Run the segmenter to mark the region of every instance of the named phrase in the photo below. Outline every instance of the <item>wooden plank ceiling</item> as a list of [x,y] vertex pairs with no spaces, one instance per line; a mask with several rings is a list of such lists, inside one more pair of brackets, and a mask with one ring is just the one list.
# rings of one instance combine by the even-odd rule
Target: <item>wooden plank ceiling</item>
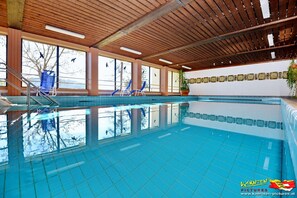
[[[268,61],[272,61],[271,52],[275,52],[276,60],[296,58],[297,46],[297,0],[268,0],[271,14],[269,18],[264,19],[261,11],[260,0],[124,0],[39,0],[26,0],[25,4],[22,30],[28,32],[64,40],[88,46],[100,47],[100,49],[162,65],[168,65],[159,61],[161,57],[174,63],[168,67],[179,68],[184,64],[195,69],[202,69],[231,66]],[[45,30],[45,25],[50,25],[86,35],[86,39],[79,39]],[[1,0],[0,26],[7,26],[6,2]],[[120,50],[122,46],[142,52],[140,56]],[[267,36],[272,33],[274,37],[274,46],[269,46]],[[149,13],[161,13],[160,16],[154,17]]]
[[7,18],[7,7],[6,0],[0,0],[0,26],[4,27],[8,27]]

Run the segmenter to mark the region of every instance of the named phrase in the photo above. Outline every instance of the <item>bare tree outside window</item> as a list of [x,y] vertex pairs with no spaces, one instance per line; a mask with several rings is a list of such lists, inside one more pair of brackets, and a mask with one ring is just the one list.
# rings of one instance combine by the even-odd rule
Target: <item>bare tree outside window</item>
[[[80,89],[85,89],[86,85],[86,53],[81,51],[69,49],[52,45],[35,42],[33,41],[23,40],[22,68],[22,74],[27,78],[33,82],[36,86],[40,86],[41,75],[44,70],[54,71],[57,77],[59,75],[59,87],[63,88]],[[59,73],[57,73],[58,69],[59,66]],[[25,86],[24,82],[22,86]]]

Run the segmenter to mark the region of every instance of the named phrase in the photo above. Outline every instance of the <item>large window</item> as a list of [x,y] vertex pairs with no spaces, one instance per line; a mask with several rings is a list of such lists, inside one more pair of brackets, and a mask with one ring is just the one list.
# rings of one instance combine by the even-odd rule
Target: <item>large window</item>
[[[6,47],[7,45],[6,36],[2,35],[0,35],[0,62],[1,62],[6,64],[7,50],[6,52],[7,47]],[[1,64],[0,67],[0,86],[6,86],[6,69],[5,65]]]
[[153,105],[149,107],[144,107],[140,110],[142,111],[141,118],[141,130],[150,129],[156,128],[159,127],[160,121],[160,106],[156,105]]
[[85,145],[86,141],[86,110],[84,109],[69,110],[61,111],[57,112],[52,109],[40,109],[38,113],[31,113],[29,118],[27,114],[23,114],[23,133],[24,155],[26,157],[57,151],[72,147],[72,148]]
[[0,115],[0,164],[8,161],[8,149],[7,132],[7,115]]
[[[23,40],[22,57],[22,74],[31,81],[38,87],[40,83],[41,74],[43,70],[47,70],[54,71],[56,75],[56,82],[58,82],[57,87],[59,88],[86,89],[86,54],[85,52],[69,49],[57,46],[40,43],[26,40]],[[22,85],[25,86],[25,84]]]
[[178,72],[168,71],[168,92],[179,92],[180,87],[179,78],[179,74]]
[[160,90],[160,69],[152,67],[146,66],[142,66],[142,84],[145,80],[146,82],[146,84],[145,91],[154,92],[159,92]]
[[111,107],[107,108],[99,108],[98,122],[99,124],[99,134],[98,138],[99,140],[120,136],[131,134],[131,109],[123,110],[118,109]]
[[129,62],[119,60],[102,56],[99,56],[98,59],[99,66],[98,75],[98,81],[99,79],[98,86],[99,90],[112,90],[119,89],[124,90],[127,86],[132,77],[131,76],[132,64]]
[[179,122],[179,104],[167,104],[167,124],[169,125],[174,124]]
[[85,89],[86,87],[86,54],[85,52],[59,47],[59,55],[60,53],[59,62],[59,88],[66,88]]

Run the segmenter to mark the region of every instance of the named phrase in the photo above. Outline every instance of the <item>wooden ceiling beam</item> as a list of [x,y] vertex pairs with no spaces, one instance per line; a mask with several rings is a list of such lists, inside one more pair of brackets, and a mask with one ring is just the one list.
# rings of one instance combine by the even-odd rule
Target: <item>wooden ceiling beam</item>
[[23,18],[24,10],[25,0],[7,0],[7,14],[8,26],[12,28],[18,29],[22,29],[23,22]]
[[218,41],[227,39],[238,36],[243,35],[247,33],[256,31],[265,30],[273,27],[277,27],[283,24],[284,23],[291,22],[295,20],[297,20],[297,16],[292,16],[294,17],[291,17],[275,21],[259,25],[243,29],[236,31],[231,32],[217,36],[207,39],[198,41],[193,43],[178,47],[170,49],[154,54],[140,58],[143,60],[147,60],[147,59],[156,57],[171,53],[182,50],[199,46],[207,44]]
[[281,49],[290,47],[297,46],[296,44],[287,44],[289,45],[278,46],[272,47],[261,49],[254,50],[241,52],[233,54],[229,54],[220,56],[217,56],[209,58],[202,59],[186,62],[175,64],[169,66],[178,66],[191,64],[196,63],[208,61],[219,59],[223,58],[234,57],[241,55],[249,54],[254,53],[266,51],[269,51]]
[[94,43],[94,47],[101,48],[124,36],[144,26],[161,17],[167,14],[172,11],[184,6],[193,0],[170,0],[169,2],[150,12],[137,20],[126,26],[102,40],[95,44]]

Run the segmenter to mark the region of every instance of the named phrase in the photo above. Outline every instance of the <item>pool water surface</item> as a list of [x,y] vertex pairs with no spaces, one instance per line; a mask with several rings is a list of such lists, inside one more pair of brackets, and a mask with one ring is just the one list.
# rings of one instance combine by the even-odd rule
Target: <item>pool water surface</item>
[[[0,192],[3,197],[158,197],[240,197],[252,191],[271,193],[277,193],[281,190],[269,188],[271,178],[282,180],[282,165],[284,146],[284,132],[280,109],[280,105],[242,104],[213,102],[213,103],[193,101],[191,102],[166,103],[117,106],[100,106],[80,108],[59,108],[55,109],[41,108],[29,112],[23,111],[10,111],[0,115],[1,124],[0,137]],[[248,181],[261,180],[261,185],[257,186],[245,185]]]

